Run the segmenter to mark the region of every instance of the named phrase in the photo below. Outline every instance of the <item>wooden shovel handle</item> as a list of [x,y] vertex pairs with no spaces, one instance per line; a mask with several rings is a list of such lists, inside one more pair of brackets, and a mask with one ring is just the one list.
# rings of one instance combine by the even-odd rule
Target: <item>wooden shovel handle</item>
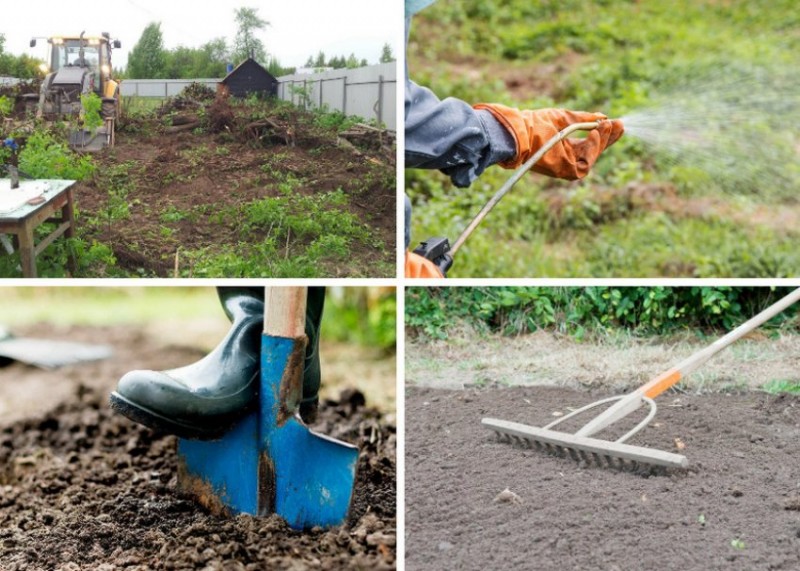
[[305,320],[307,293],[307,287],[292,287],[278,286],[278,287],[265,287],[265,299],[264,332],[270,336],[290,338],[299,338],[305,336]]

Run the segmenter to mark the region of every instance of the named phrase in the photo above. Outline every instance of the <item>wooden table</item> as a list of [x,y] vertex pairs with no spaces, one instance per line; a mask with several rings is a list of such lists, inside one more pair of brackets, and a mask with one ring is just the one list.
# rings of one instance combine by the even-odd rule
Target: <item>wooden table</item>
[[[37,277],[35,258],[57,238],[63,234],[67,239],[74,235],[73,187],[76,181],[70,180],[22,180],[19,187],[24,189],[26,185],[41,185],[45,202],[33,205],[27,203],[12,211],[0,213],[0,234],[14,234],[15,244],[20,254],[23,277]],[[34,233],[36,228],[44,222],[52,222],[57,224],[56,228],[36,245],[34,241]],[[67,267],[72,274],[76,272],[74,256],[68,256]],[[7,192],[11,183],[6,179],[0,179],[0,193],[4,188]],[[60,218],[55,216],[60,209]]]

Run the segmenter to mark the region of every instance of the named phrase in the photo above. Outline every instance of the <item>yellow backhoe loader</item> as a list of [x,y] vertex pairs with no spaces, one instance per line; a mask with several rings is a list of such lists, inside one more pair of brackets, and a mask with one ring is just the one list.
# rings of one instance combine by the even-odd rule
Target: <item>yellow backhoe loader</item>
[[[24,95],[27,111],[46,120],[59,120],[78,121],[82,126],[71,131],[69,145],[75,149],[85,151],[97,151],[114,144],[116,120],[120,109],[120,99],[119,82],[112,79],[111,52],[112,48],[121,48],[120,40],[112,40],[107,32],[97,36],[86,36],[83,31],[79,36],[58,36],[47,38],[50,48],[48,63],[43,65],[46,76],[42,83],[39,94],[28,94]],[[101,99],[100,116],[104,125],[95,129],[87,129],[84,125],[84,107],[81,101],[81,95],[87,96],[93,93]],[[30,47],[35,47],[37,42],[36,37],[30,41]]]

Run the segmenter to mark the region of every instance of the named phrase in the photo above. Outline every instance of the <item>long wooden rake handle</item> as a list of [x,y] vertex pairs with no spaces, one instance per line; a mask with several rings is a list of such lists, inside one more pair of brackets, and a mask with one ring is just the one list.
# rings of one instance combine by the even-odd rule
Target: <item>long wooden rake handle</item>
[[615,404],[593,419],[574,434],[578,436],[588,437],[600,431],[636,410],[648,399],[652,399],[676,384],[683,378],[703,364],[716,354],[759,326],[789,307],[800,299],[800,287],[771,306],[736,328],[706,348],[697,352],[672,368],[652,379],[637,389],[626,395]]
[[686,376],[698,368],[716,354],[769,320],[800,300],[800,287],[736,328],[704,349],[695,353],[667,371],[655,377],[636,391],[649,398],[654,398],[673,386]]

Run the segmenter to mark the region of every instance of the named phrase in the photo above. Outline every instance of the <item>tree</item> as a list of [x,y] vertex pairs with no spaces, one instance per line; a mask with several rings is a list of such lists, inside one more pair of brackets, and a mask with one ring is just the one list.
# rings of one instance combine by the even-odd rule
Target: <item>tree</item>
[[347,58],[346,63],[346,67],[349,69],[355,68],[359,67],[359,62],[354,53],[351,53],[349,57]]
[[224,38],[216,38],[197,48],[190,48],[181,46],[166,52],[166,70],[165,77],[173,79],[202,78],[217,78],[225,76],[228,61],[227,46]]
[[260,39],[255,37],[255,32],[261,30],[270,25],[270,23],[260,18],[257,13],[257,9],[252,8],[243,7],[235,10],[235,21],[238,27],[234,44],[233,57],[236,63],[238,63],[250,57],[261,63],[267,62],[267,54],[263,43]]
[[5,76],[14,77],[20,79],[30,79],[36,77],[39,72],[38,67],[41,61],[25,54],[18,56],[5,52],[5,45],[6,39],[4,35],[0,33],[0,76]]
[[130,53],[128,60],[127,74],[128,78],[149,79],[165,78],[167,74],[167,56],[164,46],[160,23],[152,22],[145,28],[139,40]]
[[319,51],[319,52],[314,62],[313,67],[319,68],[323,68],[326,67],[326,62],[325,55],[323,51]]
[[269,64],[266,69],[271,74],[276,78],[281,76],[294,74],[297,68],[291,67],[283,67],[280,62],[276,57],[272,56],[269,59]]
[[389,43],[385,43],[383,46],[381,55],[379,59],[380,63],[387,63],[395,61],[395,59],[391,45]]

